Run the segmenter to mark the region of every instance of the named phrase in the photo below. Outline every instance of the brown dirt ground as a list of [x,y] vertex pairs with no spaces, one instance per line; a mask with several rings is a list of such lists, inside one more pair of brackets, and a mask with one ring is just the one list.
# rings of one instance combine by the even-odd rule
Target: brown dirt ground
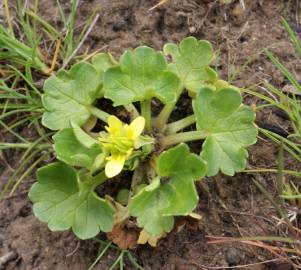
[[[258,86],[265,80],[283,88],[287,83],[284,78],[264,56],[258,54],[262,48],[269,47],[296,75],[299,80],[301,64],[296,60],[294,51],[280,22],[281,15],[288,18],[297,32],[301,34],[301,29],[297,22],[295,1],[277,0],[244,0],[245,11],[237,1],[227,6],[221,5],[217,1],[203,0],[171,0],[162,6],[152,11],[147,11],[157,2],[145,0],[89,0],[80,2],[76,24],[80,26],[94,10],[99,10],[100,17],[83,48],[92,51],[102,47],[118,57],[124,49],[144,44],[160,49],[167,42],[178,42],[183,38],[190,35],[209,40],[213,45],[218,54],[215,64],[224,79],[232,77],[234,84],[241,87],[251,87],[260,90]],[[275,258],[272,254],[262,249],[240,244],[207,244],[207,236],[227,236],[231,237],[273,235],[282,235],[283,228],[277,225],[277,213],[271,204],[262,193],[257,190],[252,181],[253,178],[259,181],[274,194],[275,176],[270,174],[254,175],[241,173],[232,178],[221,175],[206,179],[198,186],[200,201],[196,211],[202,218],[197,227],[193,229],[186,226],[177,233],[173,232],[160,242],[157,248],[142,246],[133,250],[133,254],[145,269],[179,270],[210,269],[205,266],[225,268],[236,265],[250,264]],[[0,257],[12,250],[17,256],[5,265],[5,269],[86,270],[97,254],[98,245],[93,241],[78,241],[71,232],[55,233],[50,232],[45,224],[40,223],[33,215],[27,193],[29,186],[34,180],[34,176],[21,186],[15,195],[0,202]],[[275,167],[276,163],[277,147],[263,138],[259,138],[258,143],[250,149],[249,167]],[[55,0],[40,0],[40,10],[44,18],[54,25],[61,25]],[[258,111],[257,123],[263,126],[267,124],[285,129],[290,128],[285,120],[276,116],[272,110]],[[259,270],[276,269],[291,269],[288,265],[281,265],[276,262],[242,268]],[[111,250],[94,269],[108,269],[118,254]],[[19,153],[4,152],[5,156],[11,166],[16,169]],[[0,164],[0,181],[1,187],[11,171],[7,166]],[[296,168],[294,162],[287,155],[285,159],[288,168]],[[245,95],[245,102],[260,104],[258,100]],[[69,0],[63,6],[66,11],[70,10]],[[128,264],[127,269],[135,269]],[[179,108],[179,114],[185,110]],[[242,67],[249,60],[248,66]]]

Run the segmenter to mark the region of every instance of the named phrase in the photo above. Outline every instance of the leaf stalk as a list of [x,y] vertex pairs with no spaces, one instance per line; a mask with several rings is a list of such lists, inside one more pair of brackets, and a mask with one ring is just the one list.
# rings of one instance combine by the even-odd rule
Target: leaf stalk
[[93,106],[89,106],[88,109],[90,113],[99,119],[106,123],[107,123],[108,117],[111,115],[107,113],[106,112],[99,109]]
[[141,114],[145,119],[145,126],[147,131],[150,132],[151,132],[152,128],[152,124],[151,109],[151,100],[145,100],[140,103],[141,107]]
[[199,131],[191,131],[189,132],[185,132],[174,134],[169,135],[163,138],[161,142],[162,146],[165,148],[169,146],[183,142],[195,141],[196,140],[201,140],[205,139],[208,135],[207,133]]
[[102,171],[92,178],[92,190],[93,190],[99,185],[105,182],[108,178],[106,175],[104,170]]
[[194,115],[191,115],[172,123],[168,124],[166,129],[166,133],[169,134],[174,134],[183,129],[195,123],[196,121],[196,119]]

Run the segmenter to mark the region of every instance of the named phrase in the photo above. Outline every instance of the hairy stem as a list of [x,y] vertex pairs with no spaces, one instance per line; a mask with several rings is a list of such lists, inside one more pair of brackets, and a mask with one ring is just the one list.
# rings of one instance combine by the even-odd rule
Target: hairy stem
[[176,133],[181,130],[195,123],[196,121],[196,119],[194,115],[190,115],[182,119],[167,125],[166,132],[168,134],[172,134]]
[[141,102],[140,101],[141,109],[141,114],[145,119],[146,124],[145,126],[147,131],[150,132],[151,132],[152,126],[151,120],[152,122],[151,115],[151,100],[146,100]]
[[107,120],[110,115],[111,114],[106,113],[106,112],[99,109],[93,106],[91,106],[87,107],[87,108],[92,115],[93,115],[104,122],[107,123]]
[[162,146],[165,148],[169,146],[183,142],[185,142],[199,140],[205,139],[208,135],[207,133],[199,131],[189,131],[191,132],[186,132],[174,134],[169,135],[163,138],[161,144],[162,142]]

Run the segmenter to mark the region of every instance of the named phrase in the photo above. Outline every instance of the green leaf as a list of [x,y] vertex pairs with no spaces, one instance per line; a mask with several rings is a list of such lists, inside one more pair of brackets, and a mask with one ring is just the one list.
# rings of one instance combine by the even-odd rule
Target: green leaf
[[94,144],[89,147],[87,147],[80,142],[75,135],[73,128],[68,128],[62,130],[58,132],[53,136],[54,142],[54,148],[58,159],[70,165],[74,166],[78,166],[85,167],[91,169],[93,166],[97,157],[102,154],[102,150],[100,144]]
[[114,60],[110,54],[103,53],[99,53],[94,56],[93,56],[92,60],[92,64],[97,71],[98,71],[100,75],[103,75],[105,71],[114,65]]
[[190,176],[196,179],[204,177],[206,173],[206,166],[203,160],[198,156],[194,154],[190,153],[189,149],[187,145],[183,143],[161,154],[158,160],[158,168],[160,176],[165,177],[173,176],[184,175],[185,177]]
[[187,89],[191,91],[196,91],[204,84],[208,81],[213,81],[217,79],[217,75],[215,71],[211,68],[209,66],[213,58],[213,50],[212,46],[208,41],[200,40],[199,41],[193,37],[187,37],[180,42],[179,47],[175,44],[171,43],[166,44],[163,49],[165,55],[172,57],[172,63],[169,64],[169,69],[177,74],[181,78],[183,86]]
[[156,97],[164,103],[174,102],[176,99],[176,93],[180,84],[180,80],[174,73],[167,71],[167,64],[164,56],[161,52],[157,52],[153,49],[145,46],[141,46],[132,51],[127,51],[121,56],[119,66],[108,69],[105,73],[104,78],[104,85],[105,97],[110,99],[114,102],[114,106],[122,105],[126,105],[132,102],[148,100],[154,97]]
[[99,96],[99,92],[102,84],[98,78],[97,71],[90,63],[81,62],[76,64],[68,71],[59,71],[57,76],[54,75],[47,79],[44,84],[44,91],[45,93],[42,97],[43,105],[46,111],[44,112],[42,120],[43,125],[53,130],[57,130],[70,127],[70,122],[71,120],[80,125],[84,124],[90,116],[89,107],[95,100]]
[[193,180],[204,176],[206,172],[206,166],[200,157],[190,153],[187,144],[181,144],[161,154],[158,160],[158,171],[161,177],[170,178],[165,182],[160,185],[160,177],[155,178],[151,184],[145,187],[136,195],[132,199],[129,206],[129,213],[137,218],[138,225],[152,235],[160,235],[165,232],[170,232],[173,227],[175,215],[187,215],[191,213],[196,206],[198,201],[198,197]]
[[93,148],[97,143],[99,146],[99,141],[89,135],[76,124],[75,122],[71,121],[70,125],[72,126],[74,134],[78,141],[82,143],[81,144],[88,148]]
[[197,97],[193,102],[193,108],[197,122],[197,129],[208,134],[206,139],[202,146],[201,157],[207,161],[208,169],[207,175],[210,176],[216,175],[220,169],[224,174],[231,175],[244,169],[246,165],[246,158],[249,156],[245,148],[255,143],[257,135],[257,128],[254,122],[255,118],[255,114],[250,107],[242,105],[240,93],[236,89],[228,88],[214,91],[208,88],[203,88],[199,93]]
[[[103,83],[104,75],[105,71],[116,64],[114,61],[113,57],[109,54],[104,53],[100,53],[93,56],[92,60],[92,64],[95,69],[97,70],[99,79],[99,82]],[[103,96],[103,91],[101,91],[100,97]]]
[[50,230],[55,231],[60,231],[72,228],[73,232],[81,239],[86,239],[94,237],[101,231],[107,232],[112,229],[114,217],[114,210],[107,201],[97,196],[93,191],[89,185],[81,185],[79,189],[78,176],[75,170],[71,167],[61,162],[57,162],[46,166],[38,170],[38,181],[30,188],[29,197],[34,204],[33,209],[35,216],[43,222],[47,222]]
[[155,178],[152,183],[144,188],[135,196],[134,196],[129,205],[129,212],[132,216],[137,217],[137,221],[139,226],[144,228],[147,232],[153,235],[160,235],[165,232],[170,232],[174,225],[174,218],[171,216],[164,216],[163,210],[168,202],[165,197],[167,196],[161,191],[161,186],[159,178]]

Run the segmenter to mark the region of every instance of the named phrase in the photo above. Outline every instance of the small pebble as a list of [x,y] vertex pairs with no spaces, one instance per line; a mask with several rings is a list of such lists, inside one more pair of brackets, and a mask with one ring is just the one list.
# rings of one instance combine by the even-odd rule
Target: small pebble
[[230,247],[226,252],[225,258],[227,262],[229,265],[230,266],[239,265],[241,260],[241,256],[240,251],[239,252],[236,248]]

